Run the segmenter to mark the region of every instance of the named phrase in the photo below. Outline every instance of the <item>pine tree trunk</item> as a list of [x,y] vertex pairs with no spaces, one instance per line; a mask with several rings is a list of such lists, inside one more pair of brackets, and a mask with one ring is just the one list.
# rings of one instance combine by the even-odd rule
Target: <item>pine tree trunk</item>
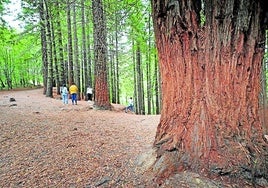
[[157,129],[154,145],[157,149],[158,156],[155,167],[159,182],[176,172],[188,170],[212,174],[255,179],[257,176],[267,178],[267,145],[264,141],[259,111],[259,103],[261,67],[264,50],[263,42],[265,38],[265,31],[262,25],[262,6],[256,1],[226,1],[219,4],[215,1],[204,2],[205,23],[200,21],[201,1],[176,1],[164,2],[160,0],[153,0],[152,5],[157,47],[159,56],[162,85],[162,104],[161,119]]

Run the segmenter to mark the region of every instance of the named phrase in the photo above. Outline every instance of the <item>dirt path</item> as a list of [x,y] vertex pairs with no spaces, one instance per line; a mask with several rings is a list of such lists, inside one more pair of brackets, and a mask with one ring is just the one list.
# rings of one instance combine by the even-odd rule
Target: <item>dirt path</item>
[[[100,111],[92,109],[93,104],[85,101],[78,101],[78,105],[64,105],[61,100],[54,98],[47,98],[42,93],[42,89],[34,89],[36,90],[14,91],[0,91],[0,187],[7,188],[11,187],[14,188],[50,187],[61,188],[90,188],[99,187],[104,188],[108,187],[131,188],[154,188],[158,187],[151,182],[152,177],[146,177],[141,175],[144,167],[151,162],[153,158],[149,156],[159,120],[161,116],[157,115],[144,116],[126,113],[119,109],[123,107],[119,105],[115,105],[115,111]],[[216,181],[191,172],[184,172],[180,174],[176,174],[164,183],[160,188],[172,188],[176,187],[185,188],[201,188],[208,187],[213,188],[240,187],[240,183]],[[14,98],[16,100],[10,103],[10,98]],[[140,165],[141,160],[146,165]],[[243,187],[252,187],[250,184]]]
[[[143,187],[138,177],[133,171],[136,158],[139,154],[151,147],[153,142],[157,126],[160,116],[141,116],[122,112],[106,111],[99,111],[89,108],[92,104],[85,101],[78,101],[78,105],[63,105],[60,100],[45,97],[42,93],[42,89],[33,90],[0,92],[0,187],[93,187]],[[14,98],[17,101],[9,102],[10,98]]]

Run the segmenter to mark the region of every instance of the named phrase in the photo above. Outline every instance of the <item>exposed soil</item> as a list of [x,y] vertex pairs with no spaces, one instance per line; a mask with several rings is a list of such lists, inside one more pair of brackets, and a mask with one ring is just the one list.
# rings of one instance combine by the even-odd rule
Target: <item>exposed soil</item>
[[[147,164],[151,162],[151,149],[155,134],[157,125],[160,119],[160,115],[150,115],[142,116],[124,112],[122,105],[114,105],[114,111],[103,111],[92,109],[93,102],[78,101],[78,105],[72,105],[70,100],[68,105],[64,105],[59,97],[51,98],[45,97],[42,93],[43,89],[34,89],[36,90],[12,91],[0,91],[0,187],[85,187],[89,188],[96,187],[156,187],[148,180],[151,178],[142,176],[142,173]],[[225,187],[213,181],[203,178],[196,174],[190,173],[174,176],[177,180],[171,179],[165,183],[162,187]],[[16,101],[9,101],[13,97]]]

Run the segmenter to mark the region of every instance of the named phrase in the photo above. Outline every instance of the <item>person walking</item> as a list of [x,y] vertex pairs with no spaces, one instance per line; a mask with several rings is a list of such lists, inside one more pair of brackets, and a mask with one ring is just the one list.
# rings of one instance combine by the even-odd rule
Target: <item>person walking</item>
[[64,84],[62,88],[61,87],[62,100],[64,104],[68,104],[68,90],[65,84]]
[[72,104],[75,105],[73,104],[77,105],[77,101],[78,87],[74,84],[76,83],[72,83],[72,84],[69,89],[69,91],[71,95]]
[[134,105],[132,97],[130,97],[128,101],[128,106],[127,106],[125,111],[127,114],[128,110],[129,110],[133,112],[134,112]]

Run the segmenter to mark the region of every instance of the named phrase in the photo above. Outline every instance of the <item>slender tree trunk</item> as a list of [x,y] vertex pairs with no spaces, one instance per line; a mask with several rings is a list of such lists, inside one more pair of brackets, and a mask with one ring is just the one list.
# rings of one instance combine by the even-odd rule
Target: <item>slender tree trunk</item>
[[149,59],[150,59],[149,57],[150,55],[148,51],[147,56],[148,60],[147,58],[146,69],[146,74],[147,90],[146,88],[147,96],[147,114],[152,114],[152,90],[151,83],[152,85],[151,80],[151,64]]
[[95,88],[94,78],[93,75],[95,74],[94,69],[93,70],[94,64],[92,62],[92,54],[91,43],[88,41],[92,41],[90,40],[91,38],[89,34],[88,33],[87,41],[88,39],[87,46],[87,53],[88,51],[87,56],[88,56],[87,61],[88,71],[89,85],[93,87],[91,88]]
[[46,32],[47,53],[47,57],[48,62],[47,67],[47,75],[46,92],[46,97],[53,97],[53,58],[52,53],[53,49],[51,32],[51,26],[50,11],[48,6],[47,1],[44,1],[45,15],[46,15],[45,19],[47,34]]
[[143,77],[143,73],[141,55],[140,45],[141,44],[137,43],[136,58],[136,67],[137,85],[137,97],[138,101],[137,108],[137,113],[140,114],[145,114],[145,110],[144,95]]
[[[88,53],[87,55],[88,55],[87,61],[88,71],[88,75],[90,87],[91,85],[93,89],[94,87],[95,89],[95,85],[94,81],[93,76],[95,74],[93,70],[93,66],[94,66],[92,62],[92,61],[91,57],[92,59],[91,52],[92,54],[91,50],[91,46],[90,42],[89,42],[88,43],[87,49]],[[88,41],[91,41],[90,40],[90,37],[88,37]]]
[[56,37],[58,41],[58,45],[57,45],[59,53],[59,65],[60,65],[58,70],[59,72],[59,83],[61,87],[63,84],[67,84],[67,77],[65,68],[63,48],[62,33],[61,29],[60,12],[60,5],[59,0],[57,0],[56,3]]
[[71,13],[71,6],[73,6],[71,1],[69,0],[67,0],[67,17],[68,33],[68,63],[69,85],[71,85],[74,81],[74,77],[73,60],[73,43],[72,30]]
[[[111,103],[115,103],[116,101],[115,96],[115,59],[115,55],[114,50],[115,50],[113,45],[109,45],[108,48],[108,63],[109,61],[108,70],[108,75],[109,91],[110,95]],[[114,33],[112,33],[108,38],[108,44],[113,44],[114,42]]]
[[116,97],[115,95],[116,100],[115,103],[120,104],[120,91],[119,78],[120,80],[119,73],[119,51],[118,32],[119,34],[118,25],[119,23],[118,22],[119,18],[118,17],[119,14],[116,13],[115,16],[115,93]]
[[41,44],[42,48],[42,52],[43,72],[43,85],[44,87],[43,94],[46,94],[47,82],[47,78],[48,72],[47,68],[48,68],[47,49],[46,33],[45,20],[45,15],[44,4],[43,0],[39,0],[39,8],[40,22]]
[[147,112],[148,114],[152,114],[152,86],[151,73],[152,75],[151,68],[151,36],[150,38],[151,34],[151,23],[150,25],[151,20],[151,16],[149,16],[148,24],[148,28],[149,32],[148,33],[149,37],[147,38],[149,38],[148,43],[148,49],[146,57],[147,57],[146,69],[147,85],[147,108],[148,108]]
[[155,95],[155,100],[156,114],[160,114],[161,108],[161,95],[160,80],[159,69],[157,57],[155,57],[154,60],[155,64],[154,73],[154,77],[155,85],[154,83]]
[[211,174],[223,175],[233,177],[251,178],[253,182],[259,177],[267,178],[268,165],[267,160],[267,145],[264,141],[259,111],[260,80],[262,59],[264,54],[265,29],[262,22],[264,17],[262,9],[264,6],[258,1],[249,0],[245,1],[235,1],[230,0],[222,2],[212,0],[204,2],[205,23],[200,21],[201,1],[174,1],[170,2],[158,0],[152,0],[153,15],[162,82],[162,104],[161,119],[157,129],[154,145],[157,149],[157,160],[155,164],[155,170],[159,183],[166,178],[176,172],[188,170]]
[[75,81],[78,88],[79,89],[77,97],[79,101],[80,99],[81,101],[80,91],[81,87],[80,80],[80,68],[79,51],[78,42],[77,27],[76,8],[76,4],[74,1],[72,6],[73,10],[73,30],[74,46],[74,69]]
[[60,66],[58,62],[58,57],[56,43],[55,33],[54,24],[52,20],[51,22],[52,42],[53,48],[52,55],[54,63],[54,67],[55,71],[54,69],[55,76],[54,77],[56,85],[57,90],[57,94],[60,94],[60,80],[59,76],[60,78],[59,68]]
[[[95,88],[94,77],[93,77],[95,73],[93,67],[94,65],[92,61],[92,50],[93,52],[91,45],[93,43],[92,40],[92,33],[88,32],[90,33],[87,33],[87,56],[88,56],[87,60],[88,74],[88,78],[89,84],[93,89],[94,87],[93,92],[93,98],[95,98]],[[92,10],[87,9],[86,13],[87,15],[91,15],[92,11]],[[86,17],[89,18],[85,21],[88,23],[90,22],[89,16]],[[86,25],[88,26],[88,30],[90,30],[89,28],[90,24]]]
[[95,100],[94,104],[96,108],[101,109],[110,110],[111,106],[109,96],[109,92],[107,74],[107,38],[106,23],[104,15],[102,0],[93,0],[92,3],[93,22],[94,28],[94,36],[95,68]]
[[136,52],[134,46],[135,46],[135,42],[133,38],[132,41],[132,58],[133,56],[132,61],[134,66],[133,67],[134,86],[134,110],[137,115],[138,113],[138,107],[139,109],[138,101],[139,103],[138,98],[138,88],[137,90],[138,86],[137,73],[136,69],[137,71],[137,66],[136,61],[137,57],[136,56]]
[[86,26],[85,11],[85,0],[81,0],[81,10],[82,18],[81,16],[82,32],[82,59],[83,65],[84,77],[83,75],[84,81],[84,86],[83,84],[85,100],[88,100],[86,93],[86,88],[90,85],[89,82],[89,76],[87,60],[87,45],[86,30]]
[[[115,75],[116,75],[115,70],[115,56],[114,49],[110,49],[109,62],[110,62],[109,65],[110,65],[109,68],[110,68],[109,75],[109,80],[110,94],[112,103],[116,103],[116,83],[115,85],[116,80]],[[113,43],[113,39],[110,39],[110,43]]]

